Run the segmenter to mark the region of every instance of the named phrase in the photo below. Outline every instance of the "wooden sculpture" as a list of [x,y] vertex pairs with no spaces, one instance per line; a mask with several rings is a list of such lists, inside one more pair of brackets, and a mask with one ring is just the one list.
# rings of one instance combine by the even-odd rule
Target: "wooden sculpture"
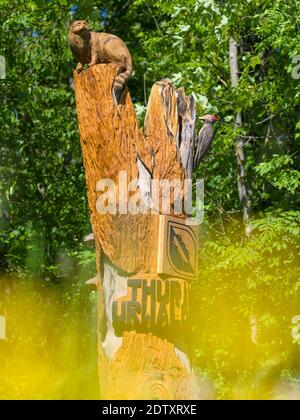
[[[99,291],[99,367],[101,399],[192,399],[198,396],[190,365],[188,343],[186,337],[189,326],[189,297],[192,279],[196,276],[197,264],[197,228],[187,225],[184,208],[179,215],[175,212],[176,196],[172,195],[169,213],[164,209],[165,191],[159,191],[159,205],[153,208],[153,194],[150,181],[159,180],[170,182],[175,180],[183,187],[188,174],[188,165],[183,166],[180,156],[180,147],[183,142],[193,145],[195,124],[195,105],[193,99],[186,97],[183,90],[177,91],[169,80],[160,81],[154,85],[149,101],[144,132],[140,128],[127,86],[123,91],[117,108],[112,93],[112,87],[121,68],[114,64],[99,64],[81,72],[74,72],[78,118],[92,225],[96,244],[98,273],[97,284]],[[144,214],[134,214],[133,203],[137,206],[143,204]],[[113,189],[103,188],[103,180],[110,180]],[[100,210],[107,205],[106,213]]]
[[91,66],[102,63],[113,63],[119,65],[119,73],[114,80],[113,91],[117,102],[125,85],[132,75],[132,60],[131,55],[127,47],[123,41],[115,35],[104,33],[90,32],[87,21],[73,21],[70,27],[69,34],[69,45],[77,62],[78,62],[76,70],[80,72],[84,69],[84,65],[88,65]]

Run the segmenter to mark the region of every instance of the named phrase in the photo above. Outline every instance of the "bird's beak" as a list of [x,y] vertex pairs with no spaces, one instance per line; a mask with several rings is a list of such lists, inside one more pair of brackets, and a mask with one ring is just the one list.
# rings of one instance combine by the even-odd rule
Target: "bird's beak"
[[221,120],[220,119],[219,117],[213,116],[213,118],[210,117],[212,116],[202,116],[197,118],[204,121],[209,120],[212,122],[216,122]]

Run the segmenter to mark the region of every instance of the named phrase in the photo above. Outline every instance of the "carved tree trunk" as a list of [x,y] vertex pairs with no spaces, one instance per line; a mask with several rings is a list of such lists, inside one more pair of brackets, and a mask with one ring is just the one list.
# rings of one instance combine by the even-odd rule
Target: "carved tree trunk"
[[[134,198],[134,192],[124,193],[122,189],[135,179],[139,181],[138,200],[140,204],[147,195],[148,176],[152,179],[179,180],[182,185],[185,177],[176,148],[181,130],[177,106],[178,94],[169,81],[162,81],[154,85],[149,102],[144,135],[140,129],[128,89],[124,90],[118,108],[113,104],[112,87],[118,68],[112,65],[96,65],[79,74],[74,73],[78,117],[92,226],[96,242],[99,298],[99,368],[101,399],[196,399],[196,388],[190,367],[187,346],[184,338],[188,323],[188,296],[190,289],[190,279],[160,273],[158,261],[162,246],[162,233],[166,222],[163,218],[161,205],[157,210],[157,214],[126,214],[125,204]],[[100,181],[105,179],[114,181],[117,205],[105,214],[98,209],[104,191]],[[184,211],[176,220],[184,222]],[[171,202],[171,214],[174,206],[174,197]],[[120,178],[120,172],[127,175]],[[120,194],[124,195],[121,203]]]

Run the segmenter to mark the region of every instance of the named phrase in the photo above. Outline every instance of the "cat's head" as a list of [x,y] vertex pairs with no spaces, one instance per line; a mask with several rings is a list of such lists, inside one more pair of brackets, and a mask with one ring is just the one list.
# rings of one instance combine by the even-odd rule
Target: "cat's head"
[[87,21],[85,20],[82,20],[78,21],[73,21],[70,26],[70,29],[73,33],[78,34],[79,34],[85,31],[89,30],[89,26]]

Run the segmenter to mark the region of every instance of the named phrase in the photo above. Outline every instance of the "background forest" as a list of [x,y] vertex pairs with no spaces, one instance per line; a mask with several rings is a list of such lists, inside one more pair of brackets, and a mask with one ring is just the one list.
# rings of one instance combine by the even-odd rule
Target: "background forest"
[[[198,169],[197,177],[205,179],[205,221],[201,228],[199,275],[193,289],[193,334],[190,340],[195,356],[194,363],[205,398],[300,398],[300,335],[292,334],[292,320],[300,311],[300,0],[294,0],[98,0],[73,1],[63,0],[0,0],[0,55],[6,59],[6,78],[0,81],[0,271],[0,315],[7,313],[8,341],[0,341],[0,398],[96,398],[96,296],[84,284],[95,272],[93,249],[83,243],[83,237],[91,231],[72,84],[73,59],[67,44],[68,25],[72,19],[88,18],[93,30],[115,33],[127,43],[134,59],[134,74],[129,86],[142,125],[151,86],[161,78],[171,78],[177,87],[182,86],[197,99],[198,115],[209,113],[220,115],[221,121],[216,127],[216,138],[211,152]],[[242,180],[247,191],[251,222],[251,233],[246,236],[243,218],[246,203],[239,197],[237,146],[245,153],[244,168],[247,176]],[[238,42],[239,84],[232,88],[229,57],[230,38]],[[242,125],[236,126],[236,115],[242,115]]]

